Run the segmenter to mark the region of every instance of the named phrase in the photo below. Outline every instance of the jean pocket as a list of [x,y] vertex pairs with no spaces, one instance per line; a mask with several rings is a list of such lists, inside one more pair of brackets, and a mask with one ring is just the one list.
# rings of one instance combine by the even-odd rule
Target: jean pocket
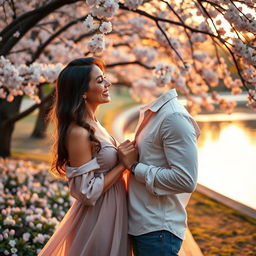
[[172,253],[179,255],[178,254],[178,253],[180,249],[182,244],[182,240],[173,234],[171,234],[171,245]]

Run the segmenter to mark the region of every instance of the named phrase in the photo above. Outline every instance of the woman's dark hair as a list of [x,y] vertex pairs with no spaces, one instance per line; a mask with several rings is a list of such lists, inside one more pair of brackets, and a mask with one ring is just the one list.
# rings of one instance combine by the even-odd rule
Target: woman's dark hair
[[93,65],[97,65],[104,72],[104,62],[97,58],[90,57],[86,58],[81,58],[71,61],[61,72],[58,77],[55,93],[55,98],[52,110],[51,109],[50,118],[54,120],[55,125],[54,142],[52,150],[52,155],[51,172],[56,175],[64,178],[66,174],[65,167],[68,162],[68,152],[66,146],[66,136],[68,128],[71,122],[88,130],[90,134],[90,139],[96,146],[97,150],[100,150],[100,143],[94,135],[94,130],[85,122],[86,110],[86,105],[83,97],[84,93],[88,91]]

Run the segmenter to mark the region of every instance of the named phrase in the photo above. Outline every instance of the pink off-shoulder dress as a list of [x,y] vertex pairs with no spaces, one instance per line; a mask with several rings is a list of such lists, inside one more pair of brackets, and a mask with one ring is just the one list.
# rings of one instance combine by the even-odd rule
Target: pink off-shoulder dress
[[94,158],[88,162],[78,167],[66,167],[66,173],[68,180],[71,195],[76,199],[71,207],[61,222],[53,235],[39,254],[39,256],[125,256],[130,255],[128,240],[127,223],[127,211],[125,185],[123,179],[118,180],[107,192],[103,193],[104,175],[114,167],[116,166],[118,160],[116,147],[109,142],[101,140],[101,150],[95,154]]

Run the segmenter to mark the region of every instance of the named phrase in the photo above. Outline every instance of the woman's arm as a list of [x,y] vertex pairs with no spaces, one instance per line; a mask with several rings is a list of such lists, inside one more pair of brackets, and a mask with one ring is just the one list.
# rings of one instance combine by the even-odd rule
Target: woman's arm
[[122,163],[118,163],[112,170],[105,175],[104,182],[103,193],[105,193],[115,182],[121,178],[122,174],[125,169],[125,168]]

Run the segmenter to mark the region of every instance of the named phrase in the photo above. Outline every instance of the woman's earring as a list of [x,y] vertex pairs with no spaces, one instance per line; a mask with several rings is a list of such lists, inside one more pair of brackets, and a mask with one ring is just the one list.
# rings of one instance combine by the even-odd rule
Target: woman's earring
[[83,99],[84,97],[84,101],[86,104],[86,98],[87,98],[84,94]]

